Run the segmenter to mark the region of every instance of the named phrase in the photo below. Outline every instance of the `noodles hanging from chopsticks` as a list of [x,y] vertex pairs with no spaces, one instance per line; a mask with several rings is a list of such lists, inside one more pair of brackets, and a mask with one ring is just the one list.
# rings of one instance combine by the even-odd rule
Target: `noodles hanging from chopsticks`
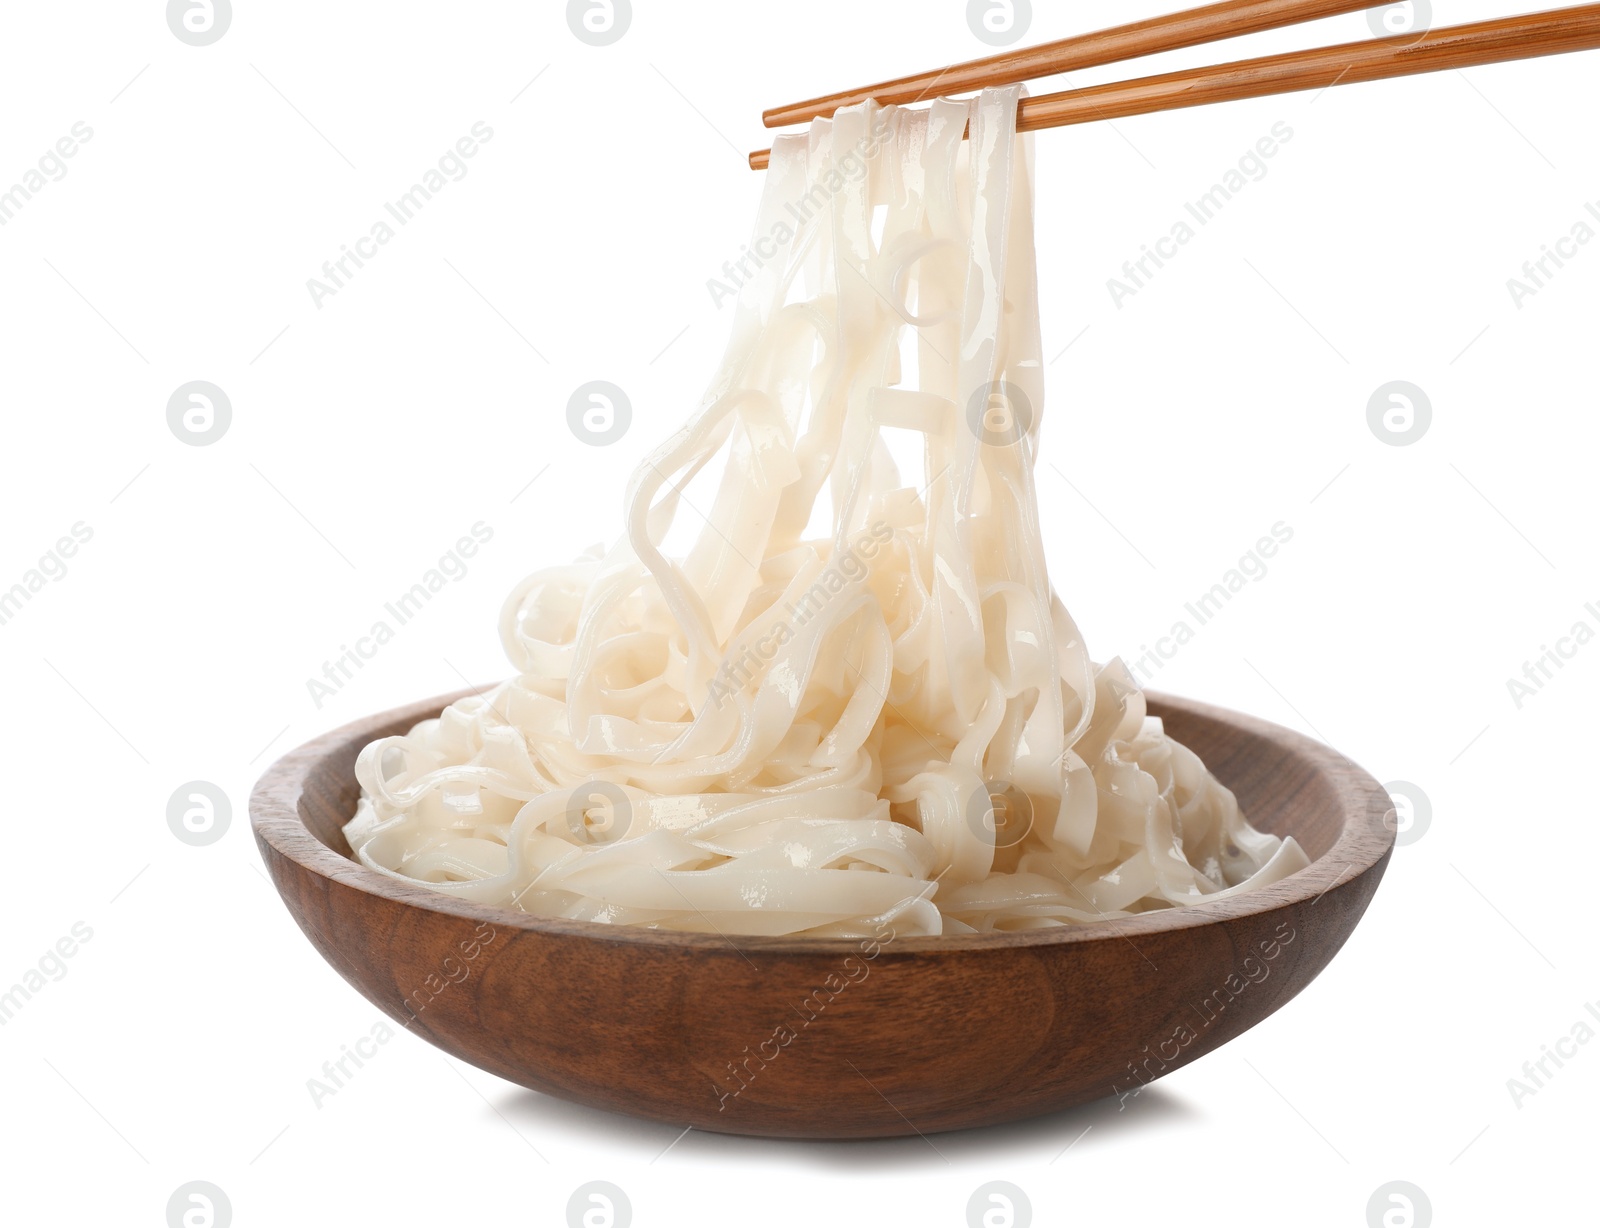
[[[544,915],[671,929],[858,937],[891,923],[900,935],[1022,929],[1098,920],[1251,890],[1308,864],[1298,845],[1251,829],[1229,792],[1146,712],[1142,693],[1119,661],[1097,666],[1047,577],[1033,476],[1043,399],[1028,141],[1015,133],[1017,86],[917,111],[863,104],[777,141],[751,248],[761,261],[741,290],[730,346],[700,411],[640,465],[627,491],[624,535],[611,550],[528,576],[506,601],[499,631],[517,676],[361,753],[356,770],[364,795],[346,834],[363,865],[452,895]],[[704,522],[681,496],[690,479],[721,464],[720,488]],[[900,474],[887,443],[889,429],[920,441],[922,472]],[[700,529],[683,557],[668,557],[660,543],[685,515]],[[805,536],[818,509],[832,517],[827,538]]]

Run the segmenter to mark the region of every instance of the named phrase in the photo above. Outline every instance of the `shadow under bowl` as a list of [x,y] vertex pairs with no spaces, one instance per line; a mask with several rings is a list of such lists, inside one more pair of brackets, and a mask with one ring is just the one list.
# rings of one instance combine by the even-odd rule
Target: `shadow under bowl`
[[678,933],[539,917],[459,900],[379,874],[356,863],[342,833],[360,794],[352,767],[362,746],[439,714],[454,694],[378,714],[324,735],[281,758],[258,782],[249,805],[257,845],[291,914],[323,957],[381,1011],[452,1055],[527,1088],[600,1108],[708,1131],[781,1137],[847,1139],[930,1133],[1018,1120],[1134,1089],[1222,1045],[1287,1003],[1324,968],[1360,920],[1385,870],[1394,842],[1392,802],[1377,781],[1338,753],[1280,726],[1188,700],[1151,695],[1148,709],[1232,791],[1255,827],[1299,841],[1313,864],[1283,881],[1240,896],[1086,925],[1005,934],[892,938],[882,942]]

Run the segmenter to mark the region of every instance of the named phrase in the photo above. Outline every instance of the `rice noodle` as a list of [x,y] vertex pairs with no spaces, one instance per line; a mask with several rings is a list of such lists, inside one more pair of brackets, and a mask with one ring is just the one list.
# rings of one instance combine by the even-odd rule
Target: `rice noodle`
[[[363,865],[455,896],[545,915],[669,929],[859,937],[890,923],[898,934],[970,933],[1088,922],[1248,891],[1308,864],[1296,843],[1256,831],[1195,755],[1167,737],[1120,660],[1097,666],[1047,577],[1033,476],[1043,403],[1029,140],[1015,134],[1016,86],[919,111],[863,104],[776,141],[731,341],[702,409],[637,469],[626,495],[624,535],[613,548],[527,577],[505,603],[499,631],[517,676],[402,735],[369,744],[355,767],[364,794],[345,834]],[[681,492],[713,460],[723,465],[719,492],[703,521]],[[920,439],[924,471],[902,477],[885,442],[890,427]],[[683,516],[700,527],[685,555],[669,558],[660,543]],[[805,537],[817,509],[831,513],[829,537]]]

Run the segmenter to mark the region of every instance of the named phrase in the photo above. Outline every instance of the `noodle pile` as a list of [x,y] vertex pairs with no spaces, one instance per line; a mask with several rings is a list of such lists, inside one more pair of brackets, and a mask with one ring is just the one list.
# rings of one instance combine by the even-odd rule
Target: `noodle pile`
[[[1097,666],[1047,577],[1033,476],[1043,399],[1028,141],[1015,134],[1017,87],[916,111],[864,103],[776,141],[727,356],[698,414],[638,467],[626,495],[626,534],[613,548],[527,577],[505,603],[499,632],[517,676],[361,753],[356,769],[364,794],[345,834],[363,865],[453,896],[549,916],[681,930],[861,937],[891,923],[899,935],[1017,930],[1091,921],[1245,892],[1306,866],[1300,847],[1250,828],[1230,792],[1146,713],[1143,695],[1120,660]],[[717,496],[703,519],[683,491],[714,460],[722,467]],[[917,443],[923,472],[903,476],[891,455],[890,436]],[[663,553],[667,531],[685,516],[698,534],[680,558]],[[806,536],[818,516],[830,530]]]

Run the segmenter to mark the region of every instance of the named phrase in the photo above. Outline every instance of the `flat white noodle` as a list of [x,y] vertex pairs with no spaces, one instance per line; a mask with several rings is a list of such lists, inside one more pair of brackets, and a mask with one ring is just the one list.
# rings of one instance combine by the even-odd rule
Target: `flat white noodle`
[[[518,676],[362,753],[355,768],[364,794],[345,834],[365,866],[452,895],[555,917],[720,933],[866,936],[887,921],[902,935],[1012,930],[1094,921],[1251,890],[1308,864],[1296,843],[1256,831],[1195,755],[1166,736],[1120,661],[1096,666],[1047,577],[1034,482],[1043,399],[1028,140],[1015,134],[1016,87],[917,111],[863,104],[776,141],[751,249],[762,259],[741,290],[730,346],[700,411],[637,469],[626,495],[624,535],[610,551],[530,575],[507,600],[499,631]],[[721,469],[720,488],[704,522],[679,496],[689,478]],[[923,471],[901,475],[885,442],[889,428],[921,441]],[[684,513],[701,527],[686,555],[668,558],[660,543]],[[832,512],[828,538],[804,536],[819,505]]]

